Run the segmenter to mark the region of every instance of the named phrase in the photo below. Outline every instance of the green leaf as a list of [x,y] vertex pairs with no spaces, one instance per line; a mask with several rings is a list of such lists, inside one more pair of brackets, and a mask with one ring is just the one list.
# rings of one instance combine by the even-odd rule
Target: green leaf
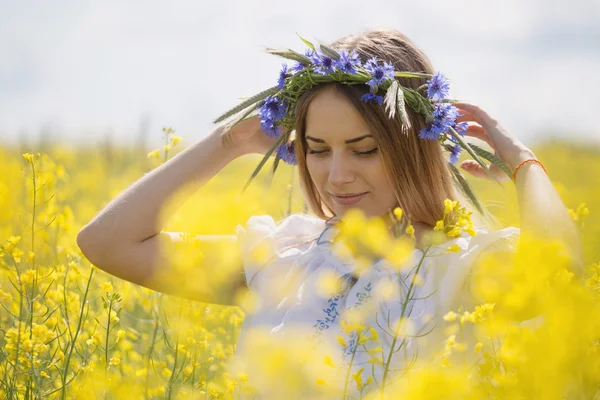
[[331,58],[335,60],[341,59],[340,58],[340,54],[335,50],[331,48],[326,45],[320,44],[319,46],[322,53]]
[[474,144],[470,145],[477,154],[487,160],[501,169],[512,179],[512,172],[510,168],[500,159],[496,156],[488,151]]
[[421,73],[407,72],[396,72],[395,75],[397,77],[419,78],[430,78],[433,76],[430,74]]
[[288,137],[282,133],[279,138],[278,138],[270,149],[269,149],[253,172],[248,180],[242,189],[241,193],[243,194],[247,188],[254,179],[258,174],[266,162],[279,144],[283,142],[283,138],[284,139]]
[[259,93],[226,112],[214,120],[213,123],[218,123],[234,115],[250,106],[259,101],[263,100],[267,97],[276,93],[280,90],[278,86],[274,86]]
[[285,50],[267,49],[266,52],[270,54],[276,55],[281,57],[306,64],[310,63],[311,59],[307,57],[290,49],[291,50]]
[[272,183],[274,176],[278,166],[281,159],[279,156],[279,154],[276,154],[275,159],[273,163],[272,170],[268,185],[270,187]]
[[448,162],[448,165],[455,179],[458,183],[458,187],[462,194],[467,197],[480,213],[484,214],[486,213],[485,209],[481,204],[474,192],[464,177],[460,172],[452,163]]
[[314,51],[316,51],[314,45],[310,42],[307,40],[303,38],[296,32],[297,36],[308,46]]
[[477,163],[481,165],[485,172],[491,179],[495,181],[501,186],[502,186],[500,182],[498,182],[494,176],[489,170],[487,166],[474,151],[469,144],[465,142],[459,134],[452,128],[449,128],[453,136],[463,149],[465,149],[473,158]]
[[399,85],[398,81],[394,80],[388,89],[387,89],[384,101],[386,111],[388,114],[390,119],[394,119],[397,107],[397,97],[399,90]]

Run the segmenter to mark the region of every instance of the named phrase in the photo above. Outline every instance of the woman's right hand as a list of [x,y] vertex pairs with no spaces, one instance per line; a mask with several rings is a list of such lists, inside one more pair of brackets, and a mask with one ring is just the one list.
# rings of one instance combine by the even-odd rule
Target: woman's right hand
[[241,155],[254,153],[265,154],[273,146],[277,139],[267,136],[262,130],[259,117],[255,116],[241,122],[230,128],[229,125],[222,126],[220,134],[225,147],[232,150]]

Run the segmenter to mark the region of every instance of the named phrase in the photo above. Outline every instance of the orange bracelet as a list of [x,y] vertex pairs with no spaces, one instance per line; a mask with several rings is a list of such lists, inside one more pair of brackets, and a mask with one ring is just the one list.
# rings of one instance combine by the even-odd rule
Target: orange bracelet
[[546,173],[547,174],[548,174],[546,169],[542,163],[539,160],[535,159],[529,159],[522,161],[515,169],[513,173],[513,181],[516,181],[516,174],[519,168],[528,162],[534,162],[540,165]]

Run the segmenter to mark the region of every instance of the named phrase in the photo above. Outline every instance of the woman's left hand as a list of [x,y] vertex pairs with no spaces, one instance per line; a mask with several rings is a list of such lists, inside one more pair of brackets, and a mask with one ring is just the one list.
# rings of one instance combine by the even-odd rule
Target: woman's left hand
[[[536,158],[533,152],[528,148],[518,139],[507,131],[498,121],[494,119],[486,112],[476,105],[465,102],[457,102],[452,104],[457,107],[459,112],[464,115],[457,117],[457,122],[468,122],[469,126],[465,136],[474,137],[486,142],[494,151],[494,155],[506,163],[509,168],[513,171],[520,162],[527,159]],[[474,160],[465,160],[459,166],[473,176],[490,179],[481,166]],[[504,171],[492,164],[488,166],[489,171],[500,181],[506,181],[511,179]]]

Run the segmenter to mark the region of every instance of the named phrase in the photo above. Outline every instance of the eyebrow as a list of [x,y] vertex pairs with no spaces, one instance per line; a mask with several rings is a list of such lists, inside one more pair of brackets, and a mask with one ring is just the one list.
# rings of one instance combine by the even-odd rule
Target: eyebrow
[[[349,144],[358,142],[368,137],[373,137],[373,135],[368,134],[366,135],[365,135],[346,140],[345,143]],[[305,139],[320,143],[326,143],[325,140],[316,138],[309,136],[305,136]]]

